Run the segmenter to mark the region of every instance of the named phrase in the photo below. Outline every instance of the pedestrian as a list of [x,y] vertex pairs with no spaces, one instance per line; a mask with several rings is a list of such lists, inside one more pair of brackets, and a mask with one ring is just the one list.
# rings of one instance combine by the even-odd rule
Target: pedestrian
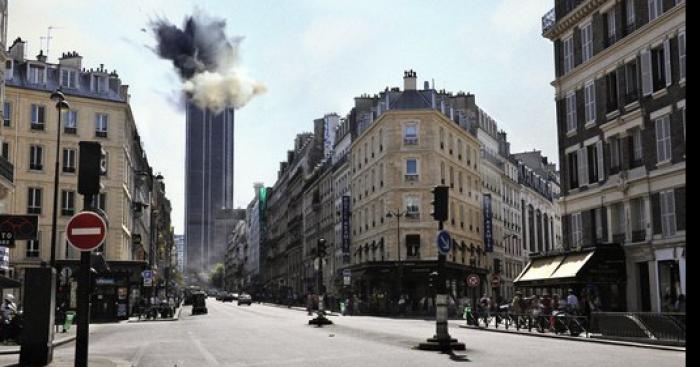
[[307,307],[307,312],[309,316],[312,315],[313,303],[313,296],[311,293],[307,293],[307,303],[306,301]]
[[574,293],[573,289],[568,289],[568,295],[566,301],[567,307],[567,311],[572,314],[574,314],[578,313],[579,303],[578,298]]
[[406,299],[405,299],[403,294],[401,294],[399,298],[398,303],[399,315],[401,316],[405,316],[406,304]]
[[11,294],[7,294],[4,298],[2,305],[0,308],[0,325],[1,331],[0,335],[3,344],[7,344],[13,336],[11,331],[11,327],[12,321],[17,315],[17,310],[16,305],[14,302],[14,296]]
[[522,313],[521,303],[522,299],[522,292],[520,291],[516,291],[514,298],[513,298],[511,306],[509,310],[509,313],[516,315],[518,315]]

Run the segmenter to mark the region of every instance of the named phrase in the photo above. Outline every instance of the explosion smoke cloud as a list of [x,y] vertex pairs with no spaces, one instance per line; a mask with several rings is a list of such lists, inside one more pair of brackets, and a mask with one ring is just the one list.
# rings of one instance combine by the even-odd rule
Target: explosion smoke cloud
[[247,77],[238,64],[239,48],[242,37],[227,37],[225,32],[226,20],[213,18],[198,10],[191,16],[185,17],[182,29],[164,19],[159,19],[152,22],[151,27],[156,37],[157,45],[154,50],[163,59],[171,60],[183,83],[182,89],[200,108],[209,109],[217,113],[228,107],[241,108],[255,96],[265,92],[265,86]]

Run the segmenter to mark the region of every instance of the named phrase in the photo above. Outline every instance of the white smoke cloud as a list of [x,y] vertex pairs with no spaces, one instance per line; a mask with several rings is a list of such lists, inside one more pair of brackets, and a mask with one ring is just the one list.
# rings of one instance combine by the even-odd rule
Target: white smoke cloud
[[227,108],[231,107],[238,109],[247,104],[252,98],[265,92],[267,88],[262,84],[257,82],[249,78],[239,71],[232,70],[225,73],[213,72],[206,71],[196,74],[190,79],[183,82],[182,90],[189,94],[191,99],[201,108],[208,108],[217,114]]

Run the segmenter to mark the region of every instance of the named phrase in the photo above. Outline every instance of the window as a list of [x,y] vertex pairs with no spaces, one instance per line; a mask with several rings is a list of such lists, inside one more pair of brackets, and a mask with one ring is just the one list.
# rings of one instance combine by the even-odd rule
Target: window
[[568,73],[568,72],[574,68],[574,62],[573,41],[573,37],[571,36],[563,40],[564,66],[564,74]]
[[62,171],[68,173],[74,173],[76,170],[76,150],[74,149],[65,148],[63,151],[63,164]]
[[595,86],[593,80],[586,83],[584,90],[585,117],[586,123],[595,123],[596,112],[595,99]]
[[635,28],[635,11],[634,4],[635,0],[626,0],[626,21],[627,33],[631,33]]
[[669,87],[672,83],[671,59],[670,44],[670,40],[666,39],[663,44],[664,66],[663,71],[664,69],[664,75],[665,85]]
[[607,99],[606,112],[608,113],[616,111],[618,108],[618,93],[616,72],[612,72],[606,75]]
[[12,111],[11,104],[8,102],[4,102],[3,109],[3,126],[6,127],[10,127],[11,125],[11,119]]
[[462,140],[460,139],[458,139],[458,160],[462,160],[463,152]]
[[590,22],[581,28],[582,57],[582,62],[586,62],[588,60],[593,56],[592,41],[592,26]]
[[1,154],[4,159],[9,160],[9,143],[5,142],[2,142],[2,150]]
[[603,229],[602,210],[601,208],[597,208],[593,210],[594,219],[595,237],[596,240],[601,241],[604,239],[603,236],[604,232]]
[[45,122],[45,107],[41,105],[33,104],[31,106],[31,129],[36,130],[44,130]]
[[587,176],[589,177],[588,183],[594,183],[599,181],[598,172],[599,174],[597,145],[592,144],[585,148],[587,156],[588,170]]
[[620,145],[619,138],[615,137],[614,138],[610,138],[611,160],[611,169],[619,169],[620,165]]
[[646,216],[644,202],[644,198],[638,198],[630,200],[631,217],[632,239],[634,241],[643,241],[645,238],[646,220]]
[[653,91],[657,91],[664,88],[666,84],[665,75],[665,66],[664,47],[660,47],[651,50],[651,63],[652,69],[651,74]]
[[663,12],[663,0],[648,0],[648,8],[649,20],[650,22],[660,16]]
[[577,128],[576,117],[576,106],[575,93],[572,91],[567,94],[566,99],[566,113],[567,133],[575,132]]
[[70,191],[62,190],[61,195],[62,210],[61,213],[64,216],[72,216],[75,211],[74,201],[75,203],[75,191]]
[[583,244],[583,235],[582,222],[581,213],[575,213],[571,215],[571,224],[572,242],[572,246],[579,246]]
[[406,180],[409,181],[414,181],[418,180],[418,168],[417,159],[413,158],[410,158],[406,160]]
[[406,211],[406,216],[409,218],[419,218],[420,216],[420,201],[418,197],[414,196],[408,196],[403,200],[405,201]]
[[108,121],[108,115],[99,113],[97,114],[96,115],[96,136],[101,137],[107,137]]
[[661,163],[666,162],[671,160],[671,143],[670,120],[668,115],[661,118],[655,120],[656,137],[657,157],[657,162]]
[[30,170],[43,170],[43,147],[36,145],[30,145],[30,157],[29,166]]
[[410,123],[405,125],[404,130],[404,144],[409,145],[414,145],[418,144],[418,131],[417,124],[415,123]]
[[569,154],[568,153],[568,157],[569,179],[570,189],[578,188],[579,184],[578,163],[578,152],[574,152]]
[[45,67],[37,65],[30,65],[29,68],[28,82],[34,84],[44,84],[45,82]]
[[662,236],[666,238],[674,236],[676,233],[675,203],[675,202],[673,189],[668,191],[660,192],[660,203],[662,231]]
[[28,199],[27,214],[41,214],[42,188],[31,188],[31,186],[28,190]]
[[445,164],[443,160],[440,165],[440,172],[441,184],[444,185],[446,181],[446,175]]
[[27,242],[26,257],[29,258],[38,258],[40,254],[40,241],[39,243],[40,236],[38,232],[37,234],[37,240],[28,240]]
[[613,236],[618,238],[613,241],[623,242],[625,238],[626,225],[625,220],[625,215],[624,204],[620,202],[615,204],[611,206],[611,211],[612,219],[611,217],[612,224],[612,228]]
[[633,166],[637,166],[642,164],[643,153],[642,148],[642,135],[640,129],[635,129],[632,135],[632,158],[634,163]]
[[419,257],[420,255],[420,235],[416,235],[415,234],[411,235],[407,235],[405,236],[407,251],[407,256],[410,257]]
[[597,161],[597,173],[598,181],[603,181],[605,178],[604,162],[603,141],[598,141],[596,144],[596,149],[597,157],[592,158]]
[[454,188],[454,169],[451,165],[449,169],[450,183],[450,188]]
[[73,70],[62,69],[61,72],[61,86],[67,88],[77,88],[77,72]]
[[686,40],[685,31],[683,31],[678,34],[678,39],[679,61],[679,77],[681,81],[685,80],[686,72]]
[[107,78],[103,76],[99,76],[95,75],[94,77],[93,75],[93,84],[92,86],[94,91],[98,93],[103,93],[107,91]]
[[625,65],[625,103],[630,104],[638,99],[637,92],[637,78],[638,80],[637,71],[637,64],[635,60]]
[[613,8],[604,15],[607,19],[606,23],[607,29],[607,35],[606,42],[607,46],[611,45],[615,43],[617,39],[616,30],[616,21],[615,17],[616,15],[615,8]]
[[462,171],[459,171],[458,174],[458,182],[459,192],[462,193],[463,191],[463,176]]
[[439,139],[440,149],[443,150],[445,146],[444,141],[444,130],[441,126],[439,129]]
[[77,132],[77,111],[69,110],[64,112],[64,132],[68,134],[76,134]]

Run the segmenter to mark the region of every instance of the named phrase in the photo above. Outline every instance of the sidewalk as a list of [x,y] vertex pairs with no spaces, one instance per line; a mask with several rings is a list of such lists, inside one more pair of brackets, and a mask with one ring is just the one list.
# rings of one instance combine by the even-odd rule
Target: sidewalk
[[[57,347],[64,344],[74,341],[76,338],[77,327],[74,323],[66,333],[58,332],[54,334],[53,347]],[[20,354],[20,345],[0,345],[0,355],[11,354]],[[90,325],[92,330],[93,326],[94,325]]]
[[504,326],[500,324],[499,328],[495,328],[495,324],[491,325],[488,328],[481,326],[466,325],[461,322],[458,326],[465,329],[470,329],[491,332],[496,332],[513,334],[526,336],[548,338],[585,342],[605,344],[625,346],[664,350],[679,351],[686,351],[686,347],[657,344],[617,340],[607,338],[597,337],[591,334],[587,337],[585,333],[575,336],[566,335],[549,332],[541,333],[534,329],[530,332],[526,329],[521,328],[519,332],[514,326],[506,330]]

